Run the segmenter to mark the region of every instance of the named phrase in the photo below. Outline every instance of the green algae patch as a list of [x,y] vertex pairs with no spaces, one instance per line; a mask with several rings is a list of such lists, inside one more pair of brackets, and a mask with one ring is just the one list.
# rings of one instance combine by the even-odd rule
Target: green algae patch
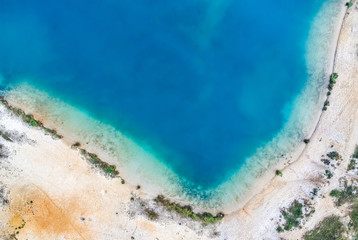
[[157,204],[159,204],[163,206],[169,211],[173,211],[184,217],[186,217],[191,218],[191,219],[196,221],[200,221],[204,224],[214,224],[218,222],[224,218],[224,214],[223,213],[219,213],[215,216],[210,213],[206,212],[200,213],[196,213],[193,211],[191,206],[187,205],[183,206],[177,203],[171,201],[167,199],[162,195],[158,195],[154,200]]

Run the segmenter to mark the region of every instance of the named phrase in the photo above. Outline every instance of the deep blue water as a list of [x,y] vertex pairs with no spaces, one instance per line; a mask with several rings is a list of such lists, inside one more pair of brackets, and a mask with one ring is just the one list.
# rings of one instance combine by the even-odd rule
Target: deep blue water
[[273,0],[259,1],[237,0],[183,0],[179,1],[157,0],[106,0],[98,1],[0,0],[0,71],[8,84],[24,77],[32,84],[47,91],[76,106],[86,109],[94,116],[114,126],[132,137],[141,144],[148,146],[176,172],[194,184],[211,187],[225,180],[261,145],[273,138],[286,121],[285,108],[302,89],[307,79],[305,60],[305,46],[311,22],[324,0]]

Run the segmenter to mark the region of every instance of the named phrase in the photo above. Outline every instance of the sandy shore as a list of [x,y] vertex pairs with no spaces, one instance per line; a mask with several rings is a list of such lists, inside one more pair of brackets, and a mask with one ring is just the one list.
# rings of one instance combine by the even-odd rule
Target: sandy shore
[[[8,133],[11,141],[0,137],[1,154],[0,159],[0,201],[0,239],[11,239],[12,235],[19,239],[281,239],[300,239],[305,232],[311,229],[325,217],[334,214],[344,217],[347,212],[334,207],[333,199],[328,196],[330,191],[339,186],[339,181],[342,177],[353,178],[354,176],[346,171],[350,158],[358,141],[357,115],[358,89],[358,57],[357,53],[358,25],[358,9],[352,6],[345,18],[339,39],[333,69],[340,75],[329,99],[330,105],[327,111],[323,112],[309,142],[299,156],[282,170],[283,176],[272,177],[275,173],[260,180],[267,183],[263,191],[254,194],[241,209],[227,215],[219,224],[204,226],[199,222],[190,220],[169,212],[151,201],[152,197],[136,187],[136,183],[122,183],[121,178],[111,178],[105,175],[98,169],[91,166],[76,149],[71,149],[69,141],[54,139],[39,128],[31,127],[0,104],[0,131]],[[296,199],[307,199],[316,211],[302,223],[302,228],[280,233],[275,230],[280,222],[281,209],[290,205]],[[322,156],[332,151],[338,151],[343,160],[335,168],[327,167],[321,162]],[[145,211],[149,208],[155,210],[159,216],[157,220],[150,220]],[[333,176],[330,180],[324,176],[327,169],[333,172]],[[311,196],[314,188],[319,189],[317,196]]]

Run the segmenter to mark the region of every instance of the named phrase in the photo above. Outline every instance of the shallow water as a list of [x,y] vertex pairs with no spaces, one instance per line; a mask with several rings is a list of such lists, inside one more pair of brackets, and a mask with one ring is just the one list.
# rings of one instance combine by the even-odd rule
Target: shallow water
[[3,76],[3,86],[25,82],[88,112],[91,116],[114,127],[131,138],[148,152],[153,154],[185,181],[190,188],[187,192],[193,194],[218,186],[231,177],[257,150],[271,140],[283,127],[291,115],[294,100],[302,91],[310,75],[307,69],[306,46],[312,21],[325,0],[262,1],[200,0],[167,1],[159,0],[154,3],[146,0],[132,1],[49,1],[35,0],[30,3],[26,1],[1,1],[0,14],[0,70]]

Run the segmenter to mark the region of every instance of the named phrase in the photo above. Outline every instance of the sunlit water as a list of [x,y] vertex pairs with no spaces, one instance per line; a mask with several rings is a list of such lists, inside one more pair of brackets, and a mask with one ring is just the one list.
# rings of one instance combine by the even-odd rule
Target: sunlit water
[[[137,150],[132,150],[125,162],[135,165],[135,161],[146,164],[157,161],[151,171],[157,169],[159,177],[165,179],[165,174],[173,182],[179,181],[185,193],[194,196],[209,197],[208,191],[232,179],[257,151],[271,141],[270,149],[264,157],[268,159],[281,154],[280,142],[272,141],[292,119],[295,99],[302,93],[308,80],[315,81],[315,87],[322,85],[325,69],[315,76],[308,66],[307,43],[314,18],[322,7],[324,0],[261,1],[225,0],[214,0],[150,1],[146,0],[62,1],[35,0],[31,1],[0,1],[0,69],[2,86],[28,84],[17,89],[25,91],[20,94],[28,102],[38,97],[36,104],[43,108],[51,101],[49,96],[29,89],[41,89],[77,108],[86,109],[81,125],[72,130],[83,128],[82,137],[107,146],[107,150],[123,156],[126,141],[133,141],[133,146],[140,146],[142,153],[139,159]],[[76,126],[76,120],[58,106],[53,116],[68,116],[64,119]],[[307,131],[301,129],[299,133],[291,132],[286,137],[294,137],[294,141],[301,141]],[[317,103],[319,91],[310,89],[311,103]],[[93,130],[102,124],[93,137],[88,137]],[[159,168],[158,162],[165,164]],[[85,137],[83,131],[89,131]],[[332,4],[340,1],[331,0]]]

